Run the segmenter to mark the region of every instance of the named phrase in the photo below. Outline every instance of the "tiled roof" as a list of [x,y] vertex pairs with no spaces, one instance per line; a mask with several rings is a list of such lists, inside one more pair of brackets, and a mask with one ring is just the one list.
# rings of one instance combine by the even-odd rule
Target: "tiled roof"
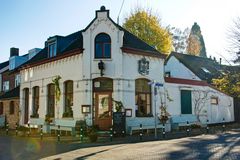
[[7,62],[0,63],[0,70],[8,66],[9,65],[9,61],[5,61]]
[[4,100],[8,99],[19,98],[20,96],[20,87],[19,86],[7,92],[0,96],[0,100]]
[[168,57],[165,63],[165,65],[171,56],[172,56],[176,57],[179,61],[189,69],[197,76],[202,80],[204,80],[210,83],[213,78],[217,78],[221,76],[224,69],[224,65],[221,65],[217,62],[209,58],[207,58],[196,56],[185,54],[180,53],[172,52]]

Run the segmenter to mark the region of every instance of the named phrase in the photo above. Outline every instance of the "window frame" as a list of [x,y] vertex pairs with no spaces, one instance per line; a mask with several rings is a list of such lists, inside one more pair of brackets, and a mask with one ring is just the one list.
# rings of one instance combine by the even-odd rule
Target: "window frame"
[[[49,117],[54,118],[55,116],[55,85],[52,83],[51,83],[47,85],[47,102],[48,100],[47,105],[47,115],[49,115]],[[54,89],[52,94],[50,94],[51,92],[51,85]],[[53,101],[53,106],[50,106],[50,100]],[[53,110],[53,112],[51,115],[50,111]],[[51,107],[53,108],[50,108]]]
[[[138,117],[151,117],[153,116],[152,109],[152,89],[151,85],[148,85],[148,82],[150,82],[150,80],[144,78],[140,78],[135,80],[135,103],[137,107],[136,114],[135,116]],[[139,116],[139,113],[138,113],[140,109],[139,101],[139,97],[143,96],[141,95],[144,95],[146,103],[144,107],[142,107],[148,109],[148,105],[150,108],[149,107],[150,112],[148,114],[147,111],[145,111],[147,112],[143,114],[145,115]],[[137,81],[140,81],[138,80],[145,81],[144,83],[146,83],[148,87],[147,86],[148,90],[149,91],[142,91],[144,90],[139,91],[137,90],[138,86],[137,85]],[[149,102],[147,102],[148,100],[148,96],[149,98]],[[143,88],[145,88],[144,86]]]
[[[213,97],[215,96],[211,97],[210,101],[211,105],[218,105],[219,104],[219,100],[218,97]],[[211,101],[214,100],[215,100],[215,102]]]
[[0,115],[3,115],[4,113],[4,106],[3,102],[0,102]]
[[[48,44],[48,54],[49,58],[55,57],[57,54],[57,44],[55,41]],[[52,47],[53,45],[54,47],[55,48]]]
[[[40,113],[38,113],[39,107],[40,93],[40,87],[39,86],[35,86],[34,88],[33,86],[33,90],[32,94],[33,92],[32,101],[33,101],[32,104],[33,102],[32,109],[32,115],[33,115],[37,116],[35,115]],[[37,113],[36,111],[37,109]]]
[[[94,59],[111,59],[112,57],[112,51],[111,38],[109,34],[103,32],[98,34],[97,34],[94,40]],[[97,43],[97,38],[98,38],[102,35],[103,35],[109,38],[109,41],[104,41],[104,42],[102,41],[98,41]],[[102,53],[101,57],[97,56],[97,44],[99,44],[101,48],[102,52]],[[105,48],[106,45],[110,45],[110,51],[109,56],[106,55]]]
[[10,101],[9,106],[9,114],[12,115],[15,113],[15,106],[14,101]]
[[[74,90],[73,92],[74,88],[74,84],[72,80],[67,80],[69,81],[65,81],[64,84],[64,112],[66,112],[68,108],[69,107],[73,106],[74,102],[73,100],[74,94]],[[69,91],[68,88],[68,84],[69,84],[72,83],[72,91]],[[68,104],[67,100],[68,98],[69,96],[72,100],[73,101]]]

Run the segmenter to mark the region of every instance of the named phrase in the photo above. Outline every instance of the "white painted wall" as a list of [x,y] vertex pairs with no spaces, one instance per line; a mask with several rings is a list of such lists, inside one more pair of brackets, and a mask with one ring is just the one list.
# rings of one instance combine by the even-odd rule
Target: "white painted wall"
[[[177,116],[179,115],[183,116],[185,115],[181,115],[181,94],[180,90],[183,89],[191,90],[192,94],[192,114],[195,115],[195,100],[199,98],[197,98],[199,93],[201,94],[204,92],[209,92],[206,101],[206,103],[202,105],[204,106],[201,113],[200,119],[203,124],[205,124],[207,119],[209,120],[209,123],[222,123],[223,117],[225,120],[225,122],[230,122],[234,121],[234,113],[233,98],[225,94],[207,86],[199,86],[180,84],[169,83],[165,83],[165,89],[168,90],[169,96],[174,100],[172,101],[166,101],[167,103],[167,109],[169,113],[173,116]],[[212,105],[210,101],[212,96],[217,97],[219,101],[218,105]]]
[[170,72],[171,76],[172,77],[185,79],[196,80],[200,80],[200,78],[199,78],[190,70],[175,57],[173,56],[171,56],[165,65],[165,72]]

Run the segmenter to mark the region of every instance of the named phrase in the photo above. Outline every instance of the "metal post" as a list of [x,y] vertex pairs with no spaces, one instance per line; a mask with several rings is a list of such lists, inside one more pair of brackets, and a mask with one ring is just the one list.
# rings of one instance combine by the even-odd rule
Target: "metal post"
[[18,134],[18,124],[17,122],[15,127],[16,137]]
[[43,138],[43,125],[41,125],[40,128],[40,135],[42,141]]
[[209,120],[207,118],[207,120],[206,133],[209,134],[209,125],[208,127]]
[[6,123],[6,135],[8,135],[9,129],[9,125],[7,121]]
[[189,136],[190,131],[189,126],[189,122],[187,120],[187,136]]
[[113,128],[110,128],[110,140],[112,143],[113,137]]
[[165,134],[166,136],[165,129],[165,123],[163,123],[162,133],[163,135],[164,140],[165,138]]
[[82,143],[83,141],[83,129],[81,125],[80,130],[80,139]]
[[156,106],[156,99],[157,101],[156,97],[157,93],[157,89],[155,85],[154,87],[154,103],[155,107],[154,105],[155,118],[155,122],[154,120],[155,124],[155,139],[157,139],[157,119]]
[[30,124],[28,122],[28,131],[27,134],[29,138],[30,135]]
[[140,130],[139,137],[140,135],[140,140],[142,140],[143,132],[142,124],[140,124]]
[[225,118],[223,118],[223,119],[222,132],[225,132]]
[[58,136],[58,142],[60,142],[60,125],[58,125],[58,133],[57,138]]

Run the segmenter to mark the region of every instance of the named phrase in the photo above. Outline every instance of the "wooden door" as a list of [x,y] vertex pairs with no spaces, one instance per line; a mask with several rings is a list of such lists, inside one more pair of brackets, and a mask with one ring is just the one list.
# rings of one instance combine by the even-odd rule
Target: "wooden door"
[[187,90],[181,90],[181,114],[192,114],[192,100],[191,91]]
[[103,92],[99,93],[95,93],[95,125],[98,125],[99,129],[102,130],[109,130],[112,125],[112,93],[106,92]]

